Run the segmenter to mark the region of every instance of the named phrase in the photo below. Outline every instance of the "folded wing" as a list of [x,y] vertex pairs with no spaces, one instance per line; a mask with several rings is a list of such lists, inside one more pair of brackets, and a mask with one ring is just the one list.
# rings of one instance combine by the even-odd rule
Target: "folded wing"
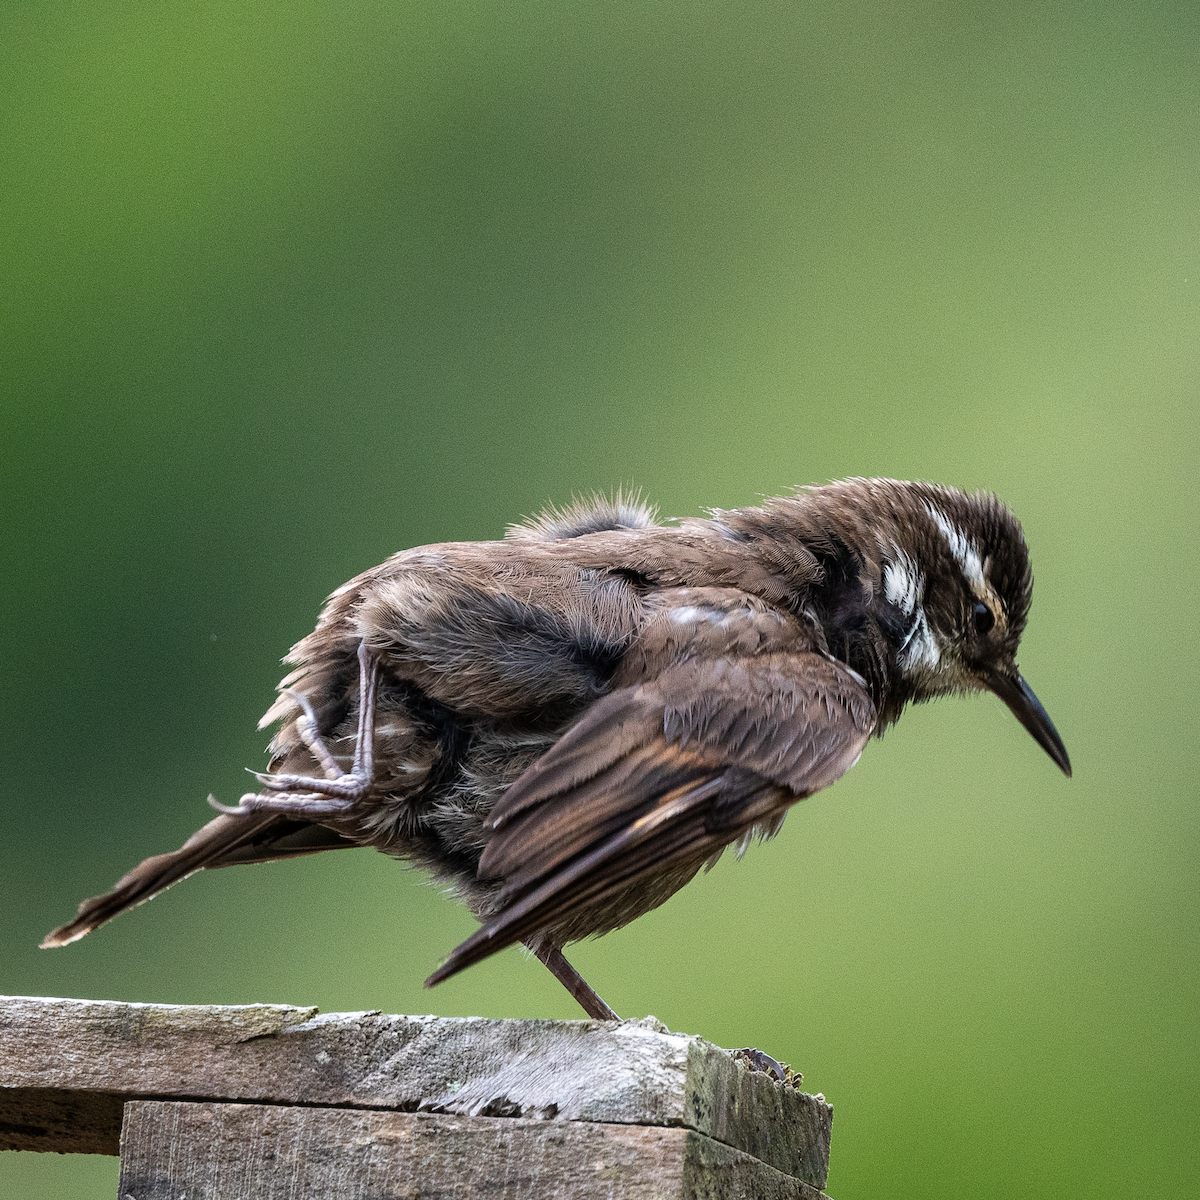
[[663,902],[714,854],[756,826],[776,826],[789,804],[830,784],[855,763],[875,724],[875,708],[860,681],[841,665],[812,651],[742,658],[692,659],[676,664],[651,681],[608,694],[514,783],[492,813],[495,834],[481,857],[480,877],[502,880],[492,917],[427,981],[432,985],[513,942],[544,935],[556,944],[615,928]]

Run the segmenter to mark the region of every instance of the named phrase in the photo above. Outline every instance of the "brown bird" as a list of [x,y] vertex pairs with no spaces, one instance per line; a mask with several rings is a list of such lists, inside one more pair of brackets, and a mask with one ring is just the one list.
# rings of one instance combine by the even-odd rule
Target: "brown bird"
[[501,542],[440,544],[403,551],[334,591],[315,628],[284,660],[294,666],[261,724],[280,723],[260,789],[220,813],[175,852],[148,858],[42,943],[63,946],[198,869],[266,861],[335,848],[373,846],[448,881],[483,923],[426,982],[432,985],[515,941],[529,946],[594,1018],[617,1017],[561,955],[565,943],[613,930],[661,904],[729,846],[778,832],[791,805],[837,780],[910,702],[956,692],[988,689],[998,695],[1068,776],[1069,757],[1050,719],[1018,671],[1015,656],[1030,604],[1032,580],[1021,525],[995,497],[920,483],[854,479],[670,525],[635,500],[598,498],[512,526]]

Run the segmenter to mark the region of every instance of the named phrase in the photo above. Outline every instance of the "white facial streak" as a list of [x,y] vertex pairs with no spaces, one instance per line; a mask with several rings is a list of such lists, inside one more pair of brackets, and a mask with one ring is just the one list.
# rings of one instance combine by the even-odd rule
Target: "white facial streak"
[[952,555],[959,565],[964,577],[975,594],[984,598],[989,592],[978,550],[973,542],[939,510],[931,504],[927,504],[926,508],[929,515],[945,538]]
[[940,652],[927,620],[922,606],[924,579],[909,556],[893,545],[891,560],[886,563],[884,570],[884,587],[886,599],[907,615],[913,617],[913,622],[900,647],[899,664],[905,675],[927,673],[936,670],[940,660]]
[[923,608],[918,606],[913,624],[900,648],[899,661],[901,668],[905,675],[910,675],[934,671],[939,665],[940,653],[937,643],[928,624]]
[[911,615],[923,592],[923,580],[909,557],[901,549],[893,548],[895,559],[886,564],[884,574],[885,594],[888,602],[898,607],[907,615]]

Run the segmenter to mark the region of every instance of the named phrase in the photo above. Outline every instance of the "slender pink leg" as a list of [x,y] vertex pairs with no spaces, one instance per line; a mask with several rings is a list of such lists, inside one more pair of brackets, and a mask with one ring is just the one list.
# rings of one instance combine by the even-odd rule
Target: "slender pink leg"
[[259,811],[273,811],[289,815],[315,817],[343,812],[367,792],[373,780],[373,746],[379,662],[367,647],[365,639],[359,644],[359,709],[354,756],[350,772],[343,772],[317,731],[318,725],[312,705],[304,694],[288,691],[303,710],[297,720],[297,733],[325,773],[325,777],[252,772],[269,794],[247,792],[236,806],[219,805],[210,795],[209,802],[218,811],[229,814],[243,814]]

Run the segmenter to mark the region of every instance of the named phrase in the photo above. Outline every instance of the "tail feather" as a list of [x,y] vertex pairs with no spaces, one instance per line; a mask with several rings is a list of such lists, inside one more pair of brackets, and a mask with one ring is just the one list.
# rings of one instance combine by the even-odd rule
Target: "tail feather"
[[63,946],[78,940],[122,912],[147,901],[197,870],[298,856],[322,850],[349,847],[355,843],[324,827],[268,813],[240,816],[220,815],[192,835],[179,850],[146,859],[120,879],[108,893],[81,902],[76,919],[50,932],[41,943],[42,949]]

